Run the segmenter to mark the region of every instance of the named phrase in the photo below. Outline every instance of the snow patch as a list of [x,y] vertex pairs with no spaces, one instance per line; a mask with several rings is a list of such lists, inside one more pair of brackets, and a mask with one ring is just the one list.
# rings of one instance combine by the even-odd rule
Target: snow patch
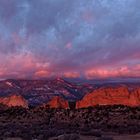
[[8,86],[13,87],[13,84],[12,83],[7,81],[6,83]]

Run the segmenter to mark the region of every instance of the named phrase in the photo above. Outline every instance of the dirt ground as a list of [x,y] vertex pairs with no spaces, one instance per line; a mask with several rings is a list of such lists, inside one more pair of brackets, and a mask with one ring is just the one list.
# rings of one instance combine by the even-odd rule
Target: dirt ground
[[[116,135],[118,134],[110,135],[105,135],[101,137],[98,138],[93,136],[80,136],[80,139],[78,140],[140,140],[140,132],[139,134],[133,135],[125,135],[127,134],[123,135]],[[51,138],[48,140],[64,140],[65,139],[62,135],[58,137]]]

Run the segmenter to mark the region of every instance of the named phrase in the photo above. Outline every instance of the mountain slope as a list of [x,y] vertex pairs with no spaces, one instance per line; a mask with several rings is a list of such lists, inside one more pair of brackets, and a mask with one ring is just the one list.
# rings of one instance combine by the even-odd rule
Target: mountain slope
[[19,79],[14,80],[10,79],[8,80],[0,81],[0,96],[8,96],[12,94],[13,93],[20,93],[20,95],[25,97],[28,100],[29,104],[34,106],[39,105],[43,103],[45,103],[52,99],[54,96],[58,96],[67,100],[70,100],[75,101],[82,98],[85,94],[92,90],[92,86],[90,86],[86,85],[86,86],[78,84],[74,84],[65,80],[61,78],[54,78],[56,79],[40,80],[17,80]]

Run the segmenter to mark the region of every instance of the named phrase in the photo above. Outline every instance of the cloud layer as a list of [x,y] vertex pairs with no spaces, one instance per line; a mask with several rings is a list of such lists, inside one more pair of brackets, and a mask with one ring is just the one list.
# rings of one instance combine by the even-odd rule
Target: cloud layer
[[0,78],[36,78],[52,76],[79,77],[93,78],[112,77],[121,77],[128,76],[136,77],[140,76],[140,4],[140,0],[69,0],[71,1],[63,0],[0,0]]

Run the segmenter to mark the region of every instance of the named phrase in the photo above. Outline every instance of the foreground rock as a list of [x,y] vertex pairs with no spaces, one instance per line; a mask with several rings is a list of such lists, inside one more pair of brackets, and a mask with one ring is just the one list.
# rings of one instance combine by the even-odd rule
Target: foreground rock
[[28,108],[28,103],[22,96],[18,95],[13,95],[11,96],[5,97],[1,97],[0,99],[0,103],[9,107],[18,106],[20,106],[24,108]]
[[68,101],[67,101],[62,98],[58,96],[56,96],[52,98],[48,103],[43,105],[44,106],[51,108],[59,108],[68,109],[69,108],[69,104]]

